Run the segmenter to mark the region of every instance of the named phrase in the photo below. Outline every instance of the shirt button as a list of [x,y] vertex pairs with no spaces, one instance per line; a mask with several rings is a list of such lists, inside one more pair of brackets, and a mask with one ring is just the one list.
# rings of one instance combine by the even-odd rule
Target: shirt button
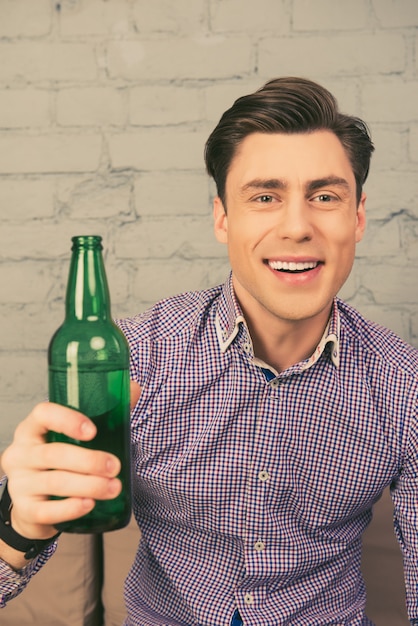
[[263,482],[267,481],[270,477],[269,473],[265,470],[263,470],[259,472],[258,476],[259,480]]
[[250,605],[252,605],[254,602],[254,598],[252,594],[250,593],[246,593],[244,596],[244,600],[245,604]]
[[265,549],[265,545],[263,541],[259,540],[254,544],[255,551],[261,552]]
[[245,352],[249,353],[251,350],[251,345],[249,343],[245,343],[243,346]]
[[273,379],[270,383],[271,387],[276,388],[279,386],[279,380],[275,379]]

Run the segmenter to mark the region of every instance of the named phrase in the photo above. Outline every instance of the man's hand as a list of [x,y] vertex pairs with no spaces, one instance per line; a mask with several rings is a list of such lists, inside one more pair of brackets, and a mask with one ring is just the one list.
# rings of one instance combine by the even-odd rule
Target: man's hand
[[[29,539],[47,539],[56,534],[55,524],[80,517],[91,511],[97,499],[103,500],[115,498],[120,492],[122,483],[116,477],[120,470],[120,462],[117,457],[109,453],[60,442],[46,443],[46,433],[51,430],[81,441],[93,440],[97,428],[86,416],[76,411],[53,403],[46,402],[37,405],[28,416],[17,426],[12,444],[4,452],[1,459],[2,470],[8,475],[8,487],[13,505],[11,521],[15,531]],[[6,559],[13,567],[22,567],[24,563],[22,555],[17,553],[11,557],[11,551],[3,544],[0,548],[0,557]],[[135,406],[140,394],[140,386],[136,383],[131,383],[131,407]],[[50,496],[60,496],[64,499],[50,499]]]
[[[120,470],[120,463],[117,457],[106,452],[93,450],[65,443],[45,443],[45,437],[48,431],[52,430],[82,441],[88,441],[94,438],[96,431],[94,424],[85,416],[78,412],[52,403],[41,403],[34,408],[27,418],[18,425],[13,442],[2,455],[2,466],[8,477],[9,492],[13,503],[12,516],[12,527],[20,534],[28,538],[45,539],[56,534],[55,524],[80,517],[93,509],[96,499],[112,499],[120,492],[121,486],[120,482],[116,477]],[[50,500],[50,495],[66,497],[61,500]]]

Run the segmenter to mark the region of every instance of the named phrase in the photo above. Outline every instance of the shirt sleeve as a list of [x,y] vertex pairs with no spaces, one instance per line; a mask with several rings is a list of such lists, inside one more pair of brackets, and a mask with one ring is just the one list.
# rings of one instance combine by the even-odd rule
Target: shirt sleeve
[[6,562],[0,559],[0,608],[5,607],[7,602],[21,593],[34,575],[38,572],[54,553],[58,542],[54,543],[46,547],[37,557],[32,560],[23,568],[19,570],[15,570],[9,566]]
[[[391,492],[394,505],[394,530],[403,554],[406,594],[406,602],[408,614],[411,624],[418,626],[418,495],[418,418],[417,411],[418,393],[416,388],[406,395],[408,405],[404,414],[405,418],[404,424],[410,426],[405,429],[407,433],[407,444],[400,476],[392,486]],[[412,414],[412,419],[407,418]]]

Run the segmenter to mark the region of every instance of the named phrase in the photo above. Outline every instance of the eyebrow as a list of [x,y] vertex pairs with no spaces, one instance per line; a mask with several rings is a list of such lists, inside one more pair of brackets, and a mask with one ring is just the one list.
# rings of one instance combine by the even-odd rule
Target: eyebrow
[[349,191],[350,187],[348,181],[343,178],[335,176],[331,176],[307,182],[306,189],[308,193],[315,191],[324,187],[332,186],[336,186],[341,187],[348,191]]
[[[247,191],[252,189],[281,190],[286,190],[288,187],[288,183],[282,179],[274,178],[264,179],[256,178],[243,185],[241,191]],[[348,192],[350,188],[348,181],[346,179],[333,175],[313,180],[308,182],[305,187],[308,194],[324,187],[331,186],[337,186],[345,188]]]
[[254,189],[278,189],[285,190],[288,186],[286,182],[280,179],[274,178],[270,179],[266,179],[256,178],[243,185],[242,190],[243,191]]

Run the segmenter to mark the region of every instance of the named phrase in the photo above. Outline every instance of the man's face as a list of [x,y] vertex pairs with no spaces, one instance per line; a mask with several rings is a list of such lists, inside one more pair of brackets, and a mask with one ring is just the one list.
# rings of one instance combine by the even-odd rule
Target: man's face
[[294,322],[328,315],[333,299],[349,275],[354,259],[356,242],[361,240],[365,227],[364,194],[356,207],[356,183],[350,163],[340,141],[332,132],[323,130],[301,134],[269,134],[255,133],[246,137],[240,145],[230,167],[226,182],[226,215],[220,198],[216,198],[214,203],[215,233],[219,241],[227,244],[233,276],[234,289],[244,311],[252,320],[261,323],[282,320]]

